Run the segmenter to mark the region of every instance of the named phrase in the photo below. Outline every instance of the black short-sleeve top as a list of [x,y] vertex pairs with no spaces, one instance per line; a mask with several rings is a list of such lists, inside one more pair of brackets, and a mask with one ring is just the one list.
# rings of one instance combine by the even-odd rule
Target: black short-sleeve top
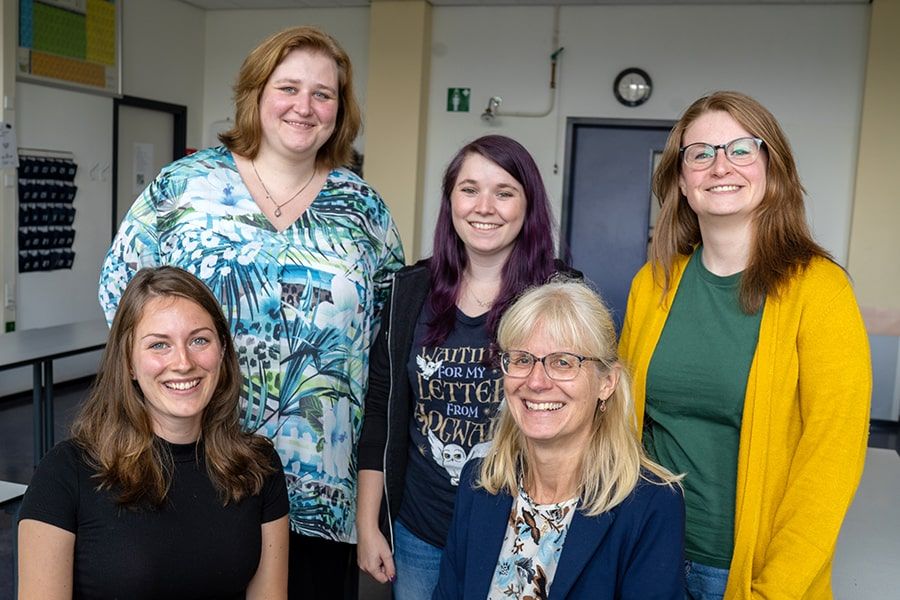
[[273,448],[271,460],[277,471],[268,476],[259,494],[225,506],[207,474],[202,443],[181,445],[162,442],[172,452],[174,468],[172,482],[165,504],[159,509],[129,509],[117,504],[113,491],[97,489],[98,484],[82,450],[70,440],[59,444],[46,455],[32,478],[20,509],[19,520],[32,519],[75,533],[73,598],[184,599],[242,599],[259,563],[261,552],[261,525],[287,515],[288,507],[285,480],[280,460]]

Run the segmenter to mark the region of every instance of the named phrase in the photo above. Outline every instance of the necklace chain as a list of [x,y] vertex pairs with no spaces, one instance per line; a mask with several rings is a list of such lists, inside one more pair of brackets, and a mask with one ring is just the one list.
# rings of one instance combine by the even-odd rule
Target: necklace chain
[[494,300],[489,301],[485,302],[478,298],[473,291],[471,283],[468,283],[466,286],[467,291],[476,304],[482,308],[489,308],[493,306]]
[[282,214],[281,208],[285,206],[302,193],[311,183],[316,173],[316,169],[315,166],[308,180],[287,200],[279,204],[274,199],[259,174],[255,165],[255,161],[251,160],[251,166],[260,184],[263,189],[267,199],[275,206],[274,216],[279,218]]

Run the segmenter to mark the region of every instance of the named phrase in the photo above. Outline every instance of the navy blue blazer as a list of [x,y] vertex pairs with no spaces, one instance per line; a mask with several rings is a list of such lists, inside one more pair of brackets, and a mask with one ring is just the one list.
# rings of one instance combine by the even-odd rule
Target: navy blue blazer
[[[657,485],[641,479],[632,493],[623,503],[596,517],[588,517],[577,509],[568,530],[557,569],[549,588],[549,599],[621,600],[684,600],[683,548],[684,544],[684,505],[682,491],[676,486]],[[465,466],[461,477],[453,519],[441,562],[439,580],[433,596],[433,600],[484,600],[487,596],[508,525],[513,499],[509,494],[492,495],[472,486],[482,461],[474,459]]]

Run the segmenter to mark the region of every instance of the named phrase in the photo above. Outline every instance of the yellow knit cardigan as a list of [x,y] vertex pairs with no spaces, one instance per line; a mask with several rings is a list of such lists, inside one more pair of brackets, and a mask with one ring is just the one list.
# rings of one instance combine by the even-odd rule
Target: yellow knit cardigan
[[[733,554],[725,600],[831,599],[831,567],[839,531],[862,474],[867,445],[872,376],[868,339],[850,283],[843,270],[828,260],[818,258],[792,279],[786,289],[765,301],[757,347],[748,376],[739,445]],[[619,353],[632,370],[638,434],[643,422],[647,370],[687,261],[686,255],[674,267],[672,288],[661,303],[662,288],[654,282],[650,264],[644,266],[632,282]]]

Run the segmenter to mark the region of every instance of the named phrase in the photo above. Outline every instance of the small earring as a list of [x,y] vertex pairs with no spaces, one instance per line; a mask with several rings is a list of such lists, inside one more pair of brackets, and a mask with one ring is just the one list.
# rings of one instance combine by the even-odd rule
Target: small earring
[[598,399],[599,401],[599,409],[601,413],[606,411],[606,399]]

